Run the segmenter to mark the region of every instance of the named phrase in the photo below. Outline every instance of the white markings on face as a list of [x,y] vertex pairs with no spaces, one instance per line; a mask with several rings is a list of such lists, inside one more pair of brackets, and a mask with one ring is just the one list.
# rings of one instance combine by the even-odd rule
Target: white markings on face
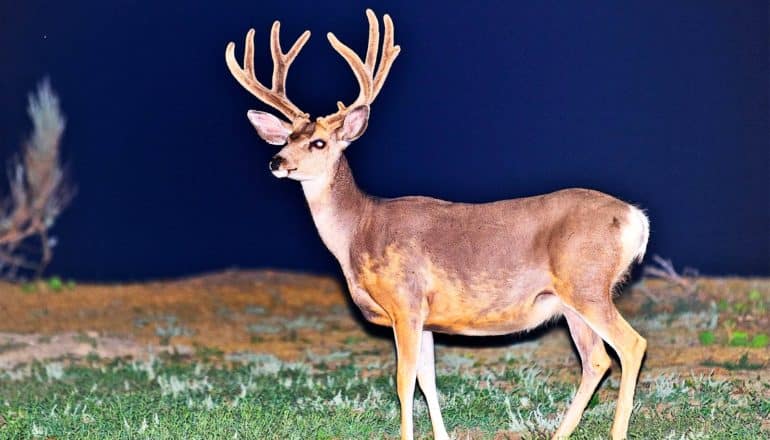
[[279,169],[277,170],[273,170],[271,171],[274,176],[278,178],[284,178],[289,176],[289,172],[287,170],[283,169]]

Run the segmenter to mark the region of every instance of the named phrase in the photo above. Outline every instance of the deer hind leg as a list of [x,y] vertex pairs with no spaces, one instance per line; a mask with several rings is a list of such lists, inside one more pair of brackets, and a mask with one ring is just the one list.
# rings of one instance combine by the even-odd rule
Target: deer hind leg
[[612,303],[609,291],[606,302],[597,303],[593,302],[582,304],[575,308],[580,317],[613,348],[619,357],[622,371],[618,401],[610,437],[614,440],[626,439],[631,412],[633,407],[633,401],[638,375],[648,342],[636,332],[620,314]]
[[421,340],[418,365],[417,370],[417,381],[425,396],[428,407],[435,440],[448,440],[449,438],[445,428],[439,405],[438,396],[435,381],[435,370],[434,351],[433,334],[429,331],[423,331]]
[[397,390],[401,408],[401,440],[413,440],[413,404],[415,387],[422,335],[422,323],[411,317],[406,316],[402,319],[396,318],[393,325],[397,355]]
[[586,407],[597,386],[610,366],[611,361],[604,347],[604,342],[599,335],[590,328],[577,313],[567,309],[564,314],[572,337],[579,353],[582,365],[582,375],[580,384],[574,398],[553,438],[558,439],[567,439],[577,426]]

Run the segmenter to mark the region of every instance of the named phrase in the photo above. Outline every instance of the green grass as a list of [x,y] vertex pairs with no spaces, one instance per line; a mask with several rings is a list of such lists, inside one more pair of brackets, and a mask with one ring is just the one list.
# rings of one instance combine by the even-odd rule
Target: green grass
[[[736,300],[732,301],[722,297],[718,302],[712,302],[708,308],[708,314],[709,319],[705,330],[698,332],[698,339],[701,345],[707,346],[718,344],[725,346],[754,348],[763,349],[770,345],[770,336],[763,332],[757,332],[755,328],[749,331],[744,328],[737,328],[739,322],[750,322],[746,316],[761,317],[766,314],[770,302],[764,300],[761,292],[755,288],[746,294],[747,301]],[[649,299],[641,308],[642,316],[649,321],[655,319],[670,318],[678,315],[683,316],[687,314],[686,308],[687,304],[698,304],[678,299],[674,306],[674,313],[670,314],[662,313],[655,314],[655,303]],[[672,321],[670,320],[666,323],[670,326]],[[716,327],[721,323],[721,329]],[[693,310],[698,308],[693,306]]]
[[[380,365],[355,366],[353,354],[334,370],[322,367],[326,364],[284,363],[269,355],[243,355],[240,362],[230,364],[182,361],[171,359],[137,362],[120,361],[65,367],[60,363],[36,364],[0,374],[0,414],[5,422],[0,428],[0,438],[117,439],[171,438],[188,439],[327,439],[398,438],[399,414],[392,371],[383,371]],[[446,428],[460,434],[473,430],[491,439],[499,431],[525,432],[525,438],[542,438],[554,430],[577,385],[553,379],[546,371],[517,362],[482,369],[477,373],[439,371],[438,382]],[[760,431],[760,419],[770,416],[766,387],[748,386],[741,381],[719,381],[707,376],[678,377],[674,374],[640,382],[629,438],[694,438],[735,439],[767,437],[768,433]],[[593,399],[573,439],[607,438],[614,409],[614,397]],[[415,405],[415,421],[419,437],[430,438],[430,426],[426,408],[420,395]],[[613,389],[618,385],[612,378],[602,387]]]
[[65,282],[63,279],[58,276],[53,276],[47,279],[40,279],[36,281],[24,282],[19,285],[22,292],[27,294],[32,293],[37,293],[40,291],[39,284],[43,285],[43,291],[60,292],[66,289],[69,290],[74,290],[77,286],[76,282],[70,279]]
[[709,346],[707,345],[712,345],[716,341],[716,337],[713,331],[709,330],[704,330],[706,331],[701,331],[699,334],[699,339],[702,345]]

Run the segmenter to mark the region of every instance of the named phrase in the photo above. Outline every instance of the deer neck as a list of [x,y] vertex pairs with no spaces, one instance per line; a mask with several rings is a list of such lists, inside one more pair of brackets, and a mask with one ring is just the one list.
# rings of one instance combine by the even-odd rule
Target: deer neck
[[349,266],[349,250],[353,235],[362,218],[373,200],[358,188],[345,157],[342,154],[330,174],[321,178],[302,182],[302,187],[315,224],[324,243],[340,263],[345,272]]

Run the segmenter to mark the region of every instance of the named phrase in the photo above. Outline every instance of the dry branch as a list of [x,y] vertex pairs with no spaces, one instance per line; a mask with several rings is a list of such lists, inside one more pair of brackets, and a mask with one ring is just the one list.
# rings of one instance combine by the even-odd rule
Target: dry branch
[[[681,275],[676,271],[672,262],[657,255],[653,255],[652,259],[656,265],[648,265],[644,266],[643,273],[644,277],[652,277],[661,279],[669,283],[680,287],[690,294],[695,291],[697,287],[695,281],[692,279]],[[688,273],[687,268],[685,271],[685,275]]]

